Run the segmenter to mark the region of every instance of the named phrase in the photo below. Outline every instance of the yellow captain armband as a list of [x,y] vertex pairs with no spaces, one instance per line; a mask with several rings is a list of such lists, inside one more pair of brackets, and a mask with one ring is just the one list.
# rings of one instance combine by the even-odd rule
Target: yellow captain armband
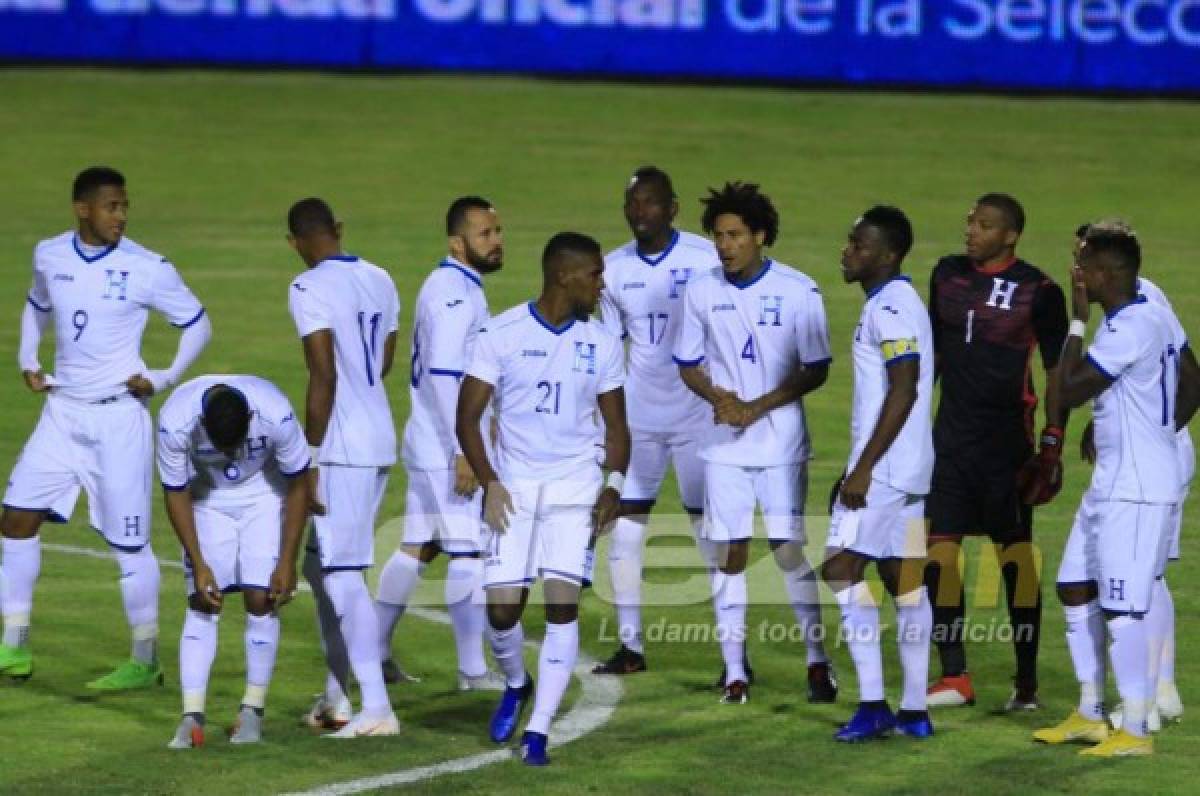
[[884,340],[881,346],[883,358],[886,363],[891,363],[903,359],[919,357],[919,349],[917,339]]

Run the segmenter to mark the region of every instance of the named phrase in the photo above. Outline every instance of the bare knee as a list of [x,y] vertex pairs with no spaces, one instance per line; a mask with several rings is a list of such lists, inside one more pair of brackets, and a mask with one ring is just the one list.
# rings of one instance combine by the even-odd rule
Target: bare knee
[[264,616],[270,613],[273,609],[274,605],[267,592],[262,590],[255,589],[243,591],[243,602],[247,613],[256,616]]
[[821,577],[835,591],[839,591],[853,584],[863,580],[867,561],[861,556],[846,550],[840,550],[829,557],[821,567]]
[[725,575],[735,575],[743,573],[747,567],[749,544],[745,541],[733,542],[718,545],[717,554],[717,569]]
[[46,513],[42,512],[8,508],[6,507],[0,515],[0,532],[5,538],[18,539],[27,539],[36,536],[40,527],[46,517]]

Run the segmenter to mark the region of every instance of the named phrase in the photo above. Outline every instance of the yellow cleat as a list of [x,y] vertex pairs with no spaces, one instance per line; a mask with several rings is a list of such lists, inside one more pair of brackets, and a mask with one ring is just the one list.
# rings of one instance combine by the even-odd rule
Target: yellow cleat
[[1122,730],[1113,733],[1108,739],[1097,745],[1080,751],[1081,755],[1103,757],[1146,756],[1153,754],[1153,739],[1149,736],[1139,737]]
[[1077,711],[1073,711],[1064,721],[1055,726],[1041,729],[1034,732],[1032,737],[1039,742],[1049,744],[1059,744],[1072,742],[1081,743],[1104,743],[1109,737],[1109,725],[1103,720],[1091,720],[1084,717]]

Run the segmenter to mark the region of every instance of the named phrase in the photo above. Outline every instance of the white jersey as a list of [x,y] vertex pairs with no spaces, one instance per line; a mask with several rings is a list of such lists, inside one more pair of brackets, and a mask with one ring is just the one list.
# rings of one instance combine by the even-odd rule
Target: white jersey
[[[1144,277],[1139,277],[1138,284],[1139,295],[1145,296],[1149,302],[1167,309],[1175,320],[1176,330],[1176,350],[1182,352],[1189,344],[1186,334],[1164,292],[1156,285]],[[1181,472],[1182,488],[1186,488],[1194,476],[1195,470],[1195,454],[1193,442],[1187,426],[1177,431],[1177,447]]]
[[[249,375],[208,375],[193,379],[178,387],[162,407],[159,413],[157,459],[161,481],[167,490],[182,490],[191,487],[193,499],[198,503],[216,507],[249,504],[268,496],[282,497],[286,492],[285,478],[301,475],[309,466],[309,449],[300,425],[286,396],[268,380]],[[202,424],[204,394],[217,383],[241,392],[249,405],[250,419],[246,441],[233,461],[215,448]]]
[[301,338],[326,328],[333,332],[337,383],[332,415],[320,449],[320,464],[388,467],[396,461],[396,441],[391,412],[382,380],[383,354],[385,339],[398,328],[399,300],[394,283],[386,271],[356,256],[340,255],[325,260],[295,278],[289,292],[289,309]]
[[478,336],[468,374],[494,386],[493,408],[497,419],[496,468],[502,479],[556,480],[595,467],[595,416],[598,409],[597,396],[621,387],[625,377],[621,342],[598,323],[573,320],[555,328],[538,314],[534,301],[514,307],[492,319]]
[[[799,367],[828,364],[831,360],[826,317],[819,288],[813,280],[790,267],[767,259],[759,275],[746,283],[732,284],[719,266],[692,279],[686,292],[684,318],[673,354],[677,365],[706,365],[713,386],[736,392],[741,400],[752,400],[779,387]],[[811,453],[803,405],[798,401],[776,408],[744,430],[721,424],[712,427],[701,448],[701,457],[710,462],[748,467],[776,466],[806,461]]]
[[33,283],[27,300],[37,311],[53,313],[56,345],[54,376],[56,393],[84,401],[96,401],[126,392],[125,381],[147,369],[139,351],[149,309],[160,311],[175,327],[185,328],[198,321],[205,311],[169,261],[126,238],[92,255],[85,251],[74,232],[69,231],[36,245],[33,261]]
[[455,430],[455,419],[458,389],[480,329],[486,325],[490,314],[478,271],[452,258],[446,258],[426,279],[417,296],[414,312],[410,384],[411,414],[405,428],[402,455],[407,468],[418,470],[440,470],[452,467],[454,457],[459,451]]
[[706,238],[687,232],[675,231],[667,248],[657,255],[647,256],[639,252],[634,240],[608,254],[606,258],[600,317],[606,328],[615,335],[628,338],[628,376],[625,388],[628,420],[631,429],[660,432],[694,429],[711,423],[711,412],[706,403],[684,385],[672,360],[672,353],[683,316],[685,290],[691,278],[720,265],[714,247]]
[[1174,411],[1178,374],[1176,336],[1170,312],[1140,297],[1106,315],[1087,352],[1087,359],[1112,383],[1094,399],[1094,436],[1097,455],[1090,490],[1095,499],[1169,504],[1178,500],[1180,479],[1174,427]]
[[872,478],[908,495],[926,495],[929,491],[934,459],[930,410],[933,391],[933,341],[929,314],[908,277],[900,276],[880,285],[868,294],[855,332],[852,347],[854,371],[854,384],[851,421],[852,446],[846,472],[852,472],[876,427],[888,388],[888,368],[898,362],[914,359],[919,361],[917,399],[898,435],[873,469]]

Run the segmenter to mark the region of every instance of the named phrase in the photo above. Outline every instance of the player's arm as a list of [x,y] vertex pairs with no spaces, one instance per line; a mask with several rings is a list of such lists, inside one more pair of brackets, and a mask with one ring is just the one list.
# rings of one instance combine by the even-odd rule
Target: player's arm
[[49,388],[48,380],[41,367],[38,355],[41,340],[51,320],[51,313],[48,307],[43,309],[34,305],[32,299],[28,299],[21,318],[18,354],[18,360],[26,386],[34,392],[42,392]]
[[1057,369],[1058,399],[1065,408],[1072,409],[1083,405],[1107,388],[1116,377],[1103,370],[1096,360],[1084,356],[1083,331],[1090,315],[1090,307],[1084,282],[1078,265],[1073,265],[1070,271],[1072,288],[1071,305],[1072,321]]
[[821,387],[827,380],[829,369],[828,361],[799,367],[789,374],[780,386],[750,401],[739,401],[738,411],[730,416],[731,425],[742,427],[749,426],[774,409],[799,401],[805,395]]
[[592,512],[593,533],[597,535],[608,531],[617,517],[620,509],[620,496],[631,453],[631,438],[627,423],[623,386],[597,395],[597,403],[605,428],[605,441],[606,465],[610,471],[607,482],[600,494]]
[[391,332],[386,338],[384,344],[381,377],[386,378],[390,372],[393,365],[396,346],[397,332]]
[[493,394],[493,384],[471,375],[466,375],[460,388],[456,409],[456,434],[459,444],[477,480],[484,487],[484,520],[494,530],[501,532],[507,530],[508,514],[514,510],[511,497],[499,478],[488,458],[479,422]]
[[1187,426],[1200,406],[1200,364],[1198,364],[1190,345],[1185,344],[1179,355],[1179,382],[1177,387],[1175,417],[1175,426],[1177,430],[1181,430]]
[[[469,497],[479,488],[479,482],[456,439],[457,409],[461,381],[464,376],[466,351],[472,326],[480,323],[471,311],[469,302],[465,300],[439,312],[431,321],[428,351],[421,349],[421,357],[414,360],[414,368],[424,368],[422,379],[426,380],[434,398],[434,418],[443,436],[455,441],[453,468],[455,472],[454,490],[461,496]],[[421,345],[414,335],[414,347]]]
[[309,480],[304,471],[287,478],[287,491],[285,495],[279,558],[276,568],[270,579],[268,598],[278,607],[289,601],[293,597],[297,582],[296,571],[303,532],[309,515]]
[[931,274],[927,310],[929,314],[932,334],[933,349],[934,378],[935,382],[940,376],[941,354],[941,319],[938,311],[937,272],[937,264]]
[[178,384],[184,374],[200,355],[212,337],[212,326],[204,308],[183,281],[177,270],[168,262],[164,261],[159,264],[154,276],[153,293],[150,303],[153,308],[165,315],[169,322],[181,331],[176,353],[169,368],[159,370],[150,370],[134,375],[125,382],[132,394],[144,398],[156,393],[160,393]]
[[1065,297],[1057,284],[1048,279],[1037,287],[1032,306],[1032,323],[1045,371],[1045,425],[1039,437],[1037,450],[1018,472],[1017,486],[1022,502],[1028,505],[1042,505],[1052,500],[1060,490],[1063,478],[1061,458],[1069,407],[1062,401],[1059,369],[1068,327]]
[[850,509],[859,509],[866,506],[866,495],[870,485],[873,468],[890,448],[906,422],[917,399],[920,368],[919,352],[900,354],[888,360],[886,365],[888,386],[876,425],[853,469],[842,482],[840,496],[843,505]]
[[[316,450],[320,448],[324,440],[332,414],[337,385],[333,332],[329,329],[321,329],[304,336],[302,342],[309,376],[306,391],[305,412],[305,437],[311,449]],[[312,514],[324,515],[325,507],[318,502],[317,481],[320,473],[315,460],[309,471],[309,497]]]
[[194,508],[189,486],[175,488],[164,484],[164,502],[167,516],[188,559],[191,563],[195,590],[201,602],[214,609],[219,609],[222,601],[221,592],[210,569],[201,552],[194,517]]
[[684,303],[683,316],[671,357],[679,369],[679,375],[686,387],[717,410],[724,406],[730,406],[736,398],[736,393],[715,386],[702,364],[705,358],[706,326],[700,306],[698,295],[701,289],[689,290],[684,293]]

